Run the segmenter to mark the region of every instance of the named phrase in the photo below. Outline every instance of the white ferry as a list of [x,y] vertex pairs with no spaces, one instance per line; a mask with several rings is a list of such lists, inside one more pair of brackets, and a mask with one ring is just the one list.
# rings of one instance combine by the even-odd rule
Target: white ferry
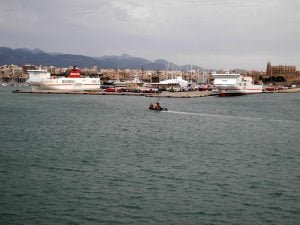
[[218,90],[218,95],[221,96],[229,96],[238,95],[255,94],[262,93],[263,87],[263,85],[257,85],[253,83],[252,77],[245,77],[239,74],[227,72],[222,74],[213,73],[212,76],[214,79],[214,84]]
[[100,88],[100,78],[81,77],[80,74],[80,70],[74,67],[71,71],[68,77],[51,77],[51,74],[46,70],[41,69],[33,70],[28,70],[27,72],[30,78],[26,81],[31,85],[33,91],[40,90],[67,90],[72,91],[95,90],[99,90]]

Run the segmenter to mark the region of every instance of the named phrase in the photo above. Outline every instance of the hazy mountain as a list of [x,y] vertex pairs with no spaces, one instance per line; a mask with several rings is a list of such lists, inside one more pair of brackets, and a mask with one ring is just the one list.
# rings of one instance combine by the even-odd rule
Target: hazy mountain
[[59,54],[55,55],[46,53],[40,50],[31,50],[19,48],[20,49],[15,49],[0,47],[0,65],[9,64],[23,65],[27,64],[40,65],[49,65],[61,67],[76,65],[80,67],[97,65],[99,62],[95,58],[78,55],[64,54]]
[[[82,55],[78,55],[58,53],[47,53],[42,50],[36,48],[32,50],[31,49],[23,48],[13,49],[5,47],[0,47],[0,65],[5,65],[13,64],[22,66],[26,64],[39,65],[44,65],[60,67],[66,67],[74,65],[81,67],[91,67],[96,65],[100,68],[129,69],[134,69],[155,70],[179,70],[180,68],[184,70],[189,67],[181,66],[181,67],[171,62],[169,62],[163,59],[158,59],[153,62],[147,59],[131,56],[127,54],[124,54],[120,56],[104,56],[95,58]],[[197,69],[198,67],[193,66],[193,69]]]
[[134,57],[127,54],[124,54],[120,56],[106,56],[95,58],[99,60],[101,66],[99,67],[104,68],[115,68],[126,69],[124,68],[133,69],[140,69],[144,66],[152,62],[149,60],[137,57]]

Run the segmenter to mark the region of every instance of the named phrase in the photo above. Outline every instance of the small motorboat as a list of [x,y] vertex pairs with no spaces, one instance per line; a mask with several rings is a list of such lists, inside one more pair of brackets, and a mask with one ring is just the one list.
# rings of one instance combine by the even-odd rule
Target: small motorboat
[[151,103],[149,107],[149,110],[158,111],[168,111],[168,109],[166,108],[161,107],[159,102],[158,102],[154,104]]
[[149,108],[149,110],[158,111],[168,111],[168,109],[167,108],[153,109]]

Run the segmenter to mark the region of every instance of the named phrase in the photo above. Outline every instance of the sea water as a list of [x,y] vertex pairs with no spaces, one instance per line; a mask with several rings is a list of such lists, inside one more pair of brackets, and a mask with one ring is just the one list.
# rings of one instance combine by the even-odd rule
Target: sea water
[[[211,97],[182,99],[121,96],[111,96],[36,94],[17,94],[11,92],[16,88],[0,87],[0,224],[154,224],[300,224],[300,94],[265,94],[227,98]],[[154,112],[147,109],[150,103],[158,100],[169,112]]]

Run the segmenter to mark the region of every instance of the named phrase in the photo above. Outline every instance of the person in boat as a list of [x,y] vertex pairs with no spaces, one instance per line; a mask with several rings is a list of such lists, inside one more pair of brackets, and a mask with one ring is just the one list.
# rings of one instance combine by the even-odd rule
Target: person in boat
[[161,107],[159,102],[158,102],[154,104],[152,103],[150,104],[149,109],[152,110],[161,110]]
[[155,110],[161,110],[161,107],[159,102],[157,102],[155,106]]
[[149,109],[154,110],[154,105],[151,103],[149,107]]

